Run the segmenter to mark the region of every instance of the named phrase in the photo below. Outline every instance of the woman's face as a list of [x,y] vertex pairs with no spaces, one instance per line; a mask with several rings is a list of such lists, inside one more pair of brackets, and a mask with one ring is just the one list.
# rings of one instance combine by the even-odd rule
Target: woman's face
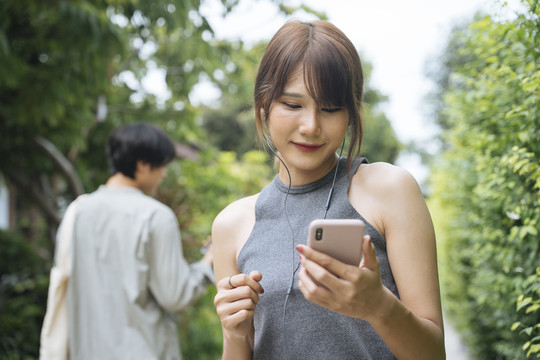
[[[268,120],[270,136],[291,174],[293,185],[300,185],[312,182],[322,177],[332,169],[336,162],[336,150],[342,143],[346,134],[349,120],[348,109],[341,107],[322,107],[316,103],[309,93],[304,83],[301,69],[295,72],[285,87],[282,95],[271,104]],[[288,177],[284,168],[280,163],[279,177],[284,183],[288,183]]]

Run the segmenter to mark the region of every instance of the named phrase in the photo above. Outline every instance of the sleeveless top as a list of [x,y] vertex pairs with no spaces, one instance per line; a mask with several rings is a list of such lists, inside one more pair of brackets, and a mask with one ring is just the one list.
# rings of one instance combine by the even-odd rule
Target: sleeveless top
[[[238,257],[239,269],[245,274],[258,269],[263,276],[261,283],[266,292],[260,296],[254,315],[255,339],[253,354],[253,359],[364,359],[395,359],[392,353],[368,322],[331,311],[306,300],[298,287],[298,274],[299,256],[294,247],[298,244],[307,244],[308,226],[312,220],[324,217],[325,208],[334,177],[335,167],[326,176],[310,184],[289,188],[279,180],[278,176],[261,191],[255,205],[256,220],[252,231]],[[355,210],[349,202],[348,191],[351,181],[346,168],[346,158],[340,158],[335,187],[327,219],[340,218],[361,219],[366,225],[365,233],[370,235],[380,264],[382,283],[399,298],[387,255],[385,238]],[[354,174],[362,163],[368,163],[365,158],[354,159],[350,174]],[[293,286],[288,299],[286,294],[293,277]]]

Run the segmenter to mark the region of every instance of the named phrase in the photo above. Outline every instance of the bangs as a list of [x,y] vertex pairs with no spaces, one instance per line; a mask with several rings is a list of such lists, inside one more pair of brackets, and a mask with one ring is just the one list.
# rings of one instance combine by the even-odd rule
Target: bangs
[[352,102],[352,92],[350,86],[350,68],[346,61],[335,47],[334,44],[321,42],[312,42],[304,54],[302,65],[303,71],[304,82],[308,91],[317,104],[326,107],[348,107]]
[[[262,60],[263,67],[259,69],[259,73],[256,82],[256,87],[259,91],[262,108],[267,112],[272,101],[280,97],[287,83],[297,71],[303,71],[303,79],[309,94],[319,106],[330,107],[344,107],[353,108],[355,101],[353,100],[355,91],[351,88],[351,81],[354,77],[352,73],[351,65],[346,58],[350,51],[344,44],[337,42],[325,32],[319,33],[311,30],[311,25],[293,23],[289,23],[275,37],[271,42]],[[276,58],[273,62],[268,62],[265,58]]]
[[363,136],[362,112],[363,90],[363,76],[361,60],[355,47],[342,31],[329,22],[320,20],[311,22],[291,21],[281,27],[271,40],[262,58],[255,82],[254,95],[257,133],[262,143],[267,140],[266,135],[268,128],[268,116],[272,102],[281,97],[287,84],[298,72],[302,72],[303,81],[309,94],[320,107],[329,108],[344,108],[348,111],[349,119],[349,140],[347,166],[350,170],[350,159],[359,154]]

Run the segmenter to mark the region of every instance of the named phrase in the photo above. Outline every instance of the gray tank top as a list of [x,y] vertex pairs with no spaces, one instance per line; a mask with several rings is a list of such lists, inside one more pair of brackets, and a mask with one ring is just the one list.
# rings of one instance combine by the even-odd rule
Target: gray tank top
[[[256,223],[238,258],[239,269],[245,274],[257,269],[264,275],[261,284],[265,290],[256,307],[254,316],[255,336],[253,359],[378,359],[395,359],[388,347],[367,322],[330,311],[306,300],[297,286],[299,257],[295,249],[296,244],[307,242],[309,224],[312,220],[323,217],[328,196],[334,175],[335,168],[324,177],[313,183],[291,188],[287,196],[288,185],[282,184],[277,175],[272,182],[261,191],[255,206]],[[339,218],[362,219],[366,224],[366,233],[371,236],[380,265],[383,284],[399,297],[387,256],[385,238],[354,209],[347,198],[351,179],[346,170],[346,157],[340,160],[333,198],[326,218]],[[350,174],[354,174],[362,163],[367,163],[366,158],[354,159]],[[286,302],[286,295],[294,272],[293,288]],[[286,196],[290,225],[285,214],[284,203]]]

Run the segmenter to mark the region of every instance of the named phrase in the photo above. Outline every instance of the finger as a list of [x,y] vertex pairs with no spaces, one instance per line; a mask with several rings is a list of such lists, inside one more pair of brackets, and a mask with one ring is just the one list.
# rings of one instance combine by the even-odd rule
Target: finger
[[[303,295],[311,301],[321,305],[327,304],[333,300],[337,294],[341,294],[345,292],[351,281],[355,281],[359,276],[360,271],[357,267],[343,264],[343,271],[344,276],[339,277],[331,273],[325,268],[301,255],[302,270],[305,270],[301,273],[306,275],[299,279],[304,279],[304,286],[306,290]],[[349,277],[353,280],[348,280]]]
[[299,273],[298,287],[304,296],[307,300],[316,304],[330,309],[329,304],[332,300],[331,294],[329,289],[320,283],[315,280],[308,272],[305,268],[302,268]]
[[259,302],[259,297],[257,293],[247,286],[242,286],[232,289],[220,288],[214,298],[214,302],[217,307],[222,307],[226,309],[234,305],[229,305],[236,303],[238,304],[234,306],[239,306],[244,299],[255,305]]
[[240,326],[245,322],[253,318],[254,310],[245,310],[245,309],[237,312],[220,318],[223,328],[226,329],[232,330],[236,329]]
[[255,310],[256,303],[252,299],[248,297],[249,298],[242,298],[238,300],[231,302],[222,301],[218,298],[216,298],[216,310],[220,318],[224,318],[235,314],[244,310],[251,311]]
[[365,235],[362,240],[363,241],[362,246],[363,255],[364,255],[359,268],[366,268],[370,270],[376,270],[379,268],[379,264],[378,260],[376,256],[376,251],[374,246],[369,235]]
[[262,274],[257,271],[252,271],[249,276],[243,273],[231,275],[228,277],[224,278],[220,281],[220,285],[225,288],[230,289],[239,288],[237,287],[247,286],[257,293],[260,294],[264,293],[264,289],[259,282],[262,278]]
[[222,324],[223,328],[231,330],[235,330],[245,322],[253,318],[255,306],[249,299],[245,299],[232,303],[218,303],[216,306],[217,313],[219,317]]
[[262,279],[262,275],[259,271],[255,270],[254,270],[250,272],[249,276],[254,280],[258,282],[260,282]]
[[336,278],[336,277],[325,268],[321,265],[309,259],[302,255],[300,257],[302,272],[306,274],[306,276],[310,278],[314,284],[322,284],[326,286]]
[[299,272],[299,287],[303,287],[306,292],[311,292],[311,293],[315,292],[318,287],[323,287],[321,288],[328,289],[323,284],[315,279],[309,272],[305,267],[301,266]]
[[[343,263],[326,254],[315,250],[307,246],[301,244],[296,247],[297,251],[301,253],[305,258],[307,260],[313,262],[317,264],[324,269],[332,274],[337,278],[346,280],[351,281],[355,279],[354,273],[358,271],[357,267]],[[310,273],[319,281],[321,281],[312,270],[308,269]]]

